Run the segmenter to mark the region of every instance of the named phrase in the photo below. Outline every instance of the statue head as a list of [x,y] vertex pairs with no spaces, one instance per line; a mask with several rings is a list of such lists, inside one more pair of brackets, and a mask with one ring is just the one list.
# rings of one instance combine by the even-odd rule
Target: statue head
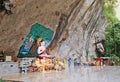
[[41,46],[45,46],[46,44],[45,40],[44,42],[43,40],[41,43]]

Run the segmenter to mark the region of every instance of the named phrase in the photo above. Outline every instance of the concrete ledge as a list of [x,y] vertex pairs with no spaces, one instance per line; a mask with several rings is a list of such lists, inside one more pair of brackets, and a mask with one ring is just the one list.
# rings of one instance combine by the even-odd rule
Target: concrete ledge
[[8,75],[13,74],[19,73],[18,62],[0,62],[0,76]]

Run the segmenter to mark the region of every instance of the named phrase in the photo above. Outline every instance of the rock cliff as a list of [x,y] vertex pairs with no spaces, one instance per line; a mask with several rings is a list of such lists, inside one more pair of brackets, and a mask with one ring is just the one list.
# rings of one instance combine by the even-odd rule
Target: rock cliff
[[85,61],[90,60],[91,55],[96,57],[100,54],[98,53],[96,53],[96,49],[101,54],[104,55],[104,48],[103,51],[102,51],[96,48],[98,43],[102,43],[103,45],[105,38],[104,34],[105,28],[107,23],[103,14],[102,11],[103,0],[14,0],[12,12],[14,13],[10,15],[4,14],[4,12],[1,12],[0,15],[0,50],[13,55],[16,56],[23,40],[26,36],[30,30],[31,25],[35,23],[36,22],[38,22],[53,30],[55,32],[54,37],[49,47],[48,48],[49,54],[54,55],[61,58],[66,57],[80,57],[82,61]]

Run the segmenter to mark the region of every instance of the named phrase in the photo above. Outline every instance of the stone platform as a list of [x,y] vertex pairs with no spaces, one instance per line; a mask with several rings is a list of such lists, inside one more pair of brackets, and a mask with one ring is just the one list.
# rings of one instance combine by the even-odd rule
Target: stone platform
[[2,79],[7,80],[15,81],[28,82],[120,82],[120,68],[119,66],[115,66],[111,67],[113,66],[99,67],[89,67],[79,66],[81,67],[77,67],[70,69],[72,68],[65,69],[67,70],[59,71],[52,71],[40,73],[40,72],[25,73],[23,74],[16,74],[4,76],[2,76]]
[[19,71],[18,62],[0,62],[0,77],[6,75],[16,74],[20,72]]

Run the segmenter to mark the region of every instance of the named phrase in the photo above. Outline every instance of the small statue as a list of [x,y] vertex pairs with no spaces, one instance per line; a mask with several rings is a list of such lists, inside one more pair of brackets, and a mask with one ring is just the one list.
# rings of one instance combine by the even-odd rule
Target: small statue
[[40,46],[38,48],[38,54],[41,55],[47,55],[46,50],[46,45],[45,47],[46,43],[45,41],[42,41]]
[[96,51],[98,54],[98,56],[104,56],[105,54],[105,50],[103,45],[104,39],[102,38],[100,38],[100,34],[96,33],[95,36],[95,41]]

